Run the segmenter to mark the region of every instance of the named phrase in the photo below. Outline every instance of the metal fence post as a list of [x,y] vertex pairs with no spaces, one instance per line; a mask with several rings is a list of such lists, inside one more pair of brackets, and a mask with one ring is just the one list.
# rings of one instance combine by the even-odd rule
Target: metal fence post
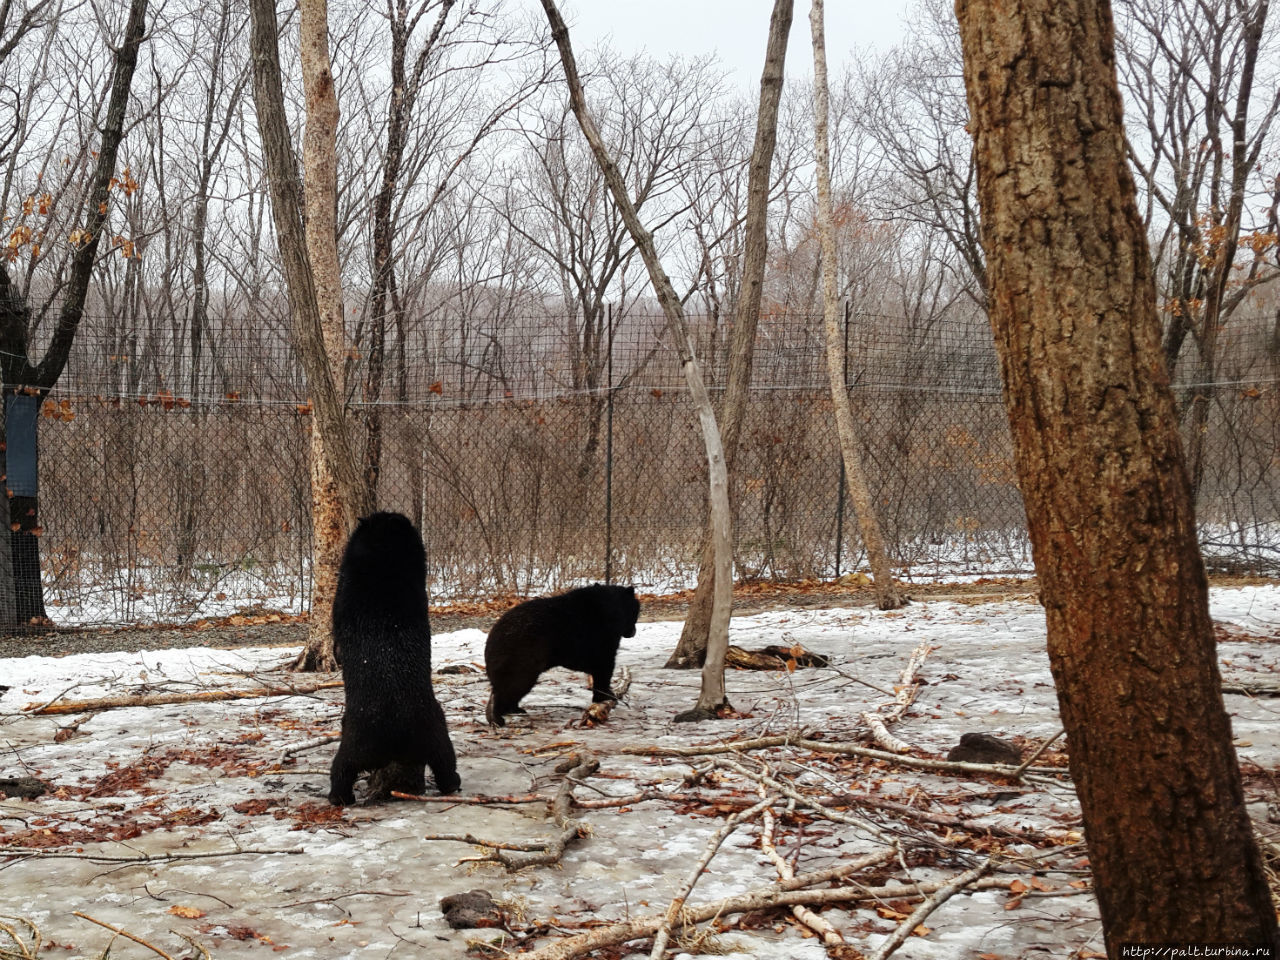
[[[840,578],[842,556],[846,478],[845,466],[842,452],[837,446],[840,467],[838,483],[836,517],[835,574],[836,579]],[[850,304],[847,299],[844,304],[842,389],[847,392],[849,387],[848,380],[848,342],[851,312]]]
[[605,584],[613,583],[612,558],[612,489],[614,429],[613,424],[614,399],[613,378],[614,314],[612,303],[607,308],[607,321],[609,329],[607,352],[606,437],[605,490]]

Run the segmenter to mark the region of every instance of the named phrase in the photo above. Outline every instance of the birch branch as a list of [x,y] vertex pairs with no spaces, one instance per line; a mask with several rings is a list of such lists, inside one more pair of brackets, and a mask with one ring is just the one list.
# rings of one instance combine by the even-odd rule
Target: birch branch
[[128,707],[145,707],[194,702],[215,702],[238,699],[307,695],[321,690],[339,688],[343,685],[341,679],[305,685],[283,685],[252,689],[230,690],[211,690],[177,693],[102,698],[98,699],[45,704],[22,711],[26,715],[47,715],[86,712]]
[[[820,936],[824,944],[829,950],[847,946],[843,936],[829,923],[807,907],[799,904],[792,906],[791,910],[796,919]],[[779,854],[773,841],[773,835],[776,827],[775,820],[771,810],[766,808],[763,812],[760,840],[761,848],[773,863],[781,882],[795,879],[794,871],[789,863]],[[758,791],[763,797],[767,795],[763,784],[758,784]]]

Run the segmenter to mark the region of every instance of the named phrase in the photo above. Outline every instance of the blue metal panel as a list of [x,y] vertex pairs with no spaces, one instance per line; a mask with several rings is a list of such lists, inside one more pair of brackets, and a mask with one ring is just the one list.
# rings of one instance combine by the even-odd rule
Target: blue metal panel
[[5,393],[5,401],[7,486],[14,496],[38,496],[37,423],[39,412],[39,397],[30,395]]

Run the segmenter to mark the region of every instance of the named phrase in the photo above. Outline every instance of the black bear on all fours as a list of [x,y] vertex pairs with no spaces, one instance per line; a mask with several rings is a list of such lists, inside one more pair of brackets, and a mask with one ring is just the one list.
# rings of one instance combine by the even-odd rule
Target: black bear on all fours
[[610,685],[621,637],[634,637],[640,606],[633,587],[595,584],[552,597],[531,599],[504,613],[489,632],[485,650],[486,670],[492,689],[485,713],[490,723],[504,726],[503,715],[519,711],[519,703],[546,670],[558,666],[592,675],[592,702],[616,700]]
[[404,515],[383,512],[363,518],[349,540],[341,562],[332,619],[335,654],[341,664],[345,690],[341,742],[331,768],[330,804],[339,805],[354,803],[353,784],[361,772],[370,773],[370,799],[385,799],[392,789],[417,794],[425,790],[425,767],[430,767],[440,793],[454,793],[460,785],[455,756],[443,712],[433,693],[424,547],[418,531]]

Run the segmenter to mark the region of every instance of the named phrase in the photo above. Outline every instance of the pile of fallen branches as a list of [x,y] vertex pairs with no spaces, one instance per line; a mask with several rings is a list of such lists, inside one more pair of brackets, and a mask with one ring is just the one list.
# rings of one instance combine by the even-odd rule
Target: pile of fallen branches
[[[1003,888],[1015,907],[1027,895],[1072,895],[1087,891],[1086,882],[1050,884],[1036,878],[1052,873],[1075,876],[1066,860],[1079,856],[1079,835],[1067,829],[1050,833],[1014,828],[842,790],[819,790],[800,782],[822,780],[821,763],[845,756],[973,776],[984,775],[1009,783],[1019,769],[1005,765],[936,761],[799,737],[776,737],[690,748],[625,747],[618,754],[695,760],[694,770],[675,786],[654,786],[623,796],[581,801],[571,789],[600,764],[575,753],[559,767],[566,774],[552,802],[552,819],[561,832],[529,855],[530,845],[509,845],[468,836],[438,835],[429,839],[460,840],[486,847],[486,855],[470,861],[502,863],[508,870],[553,863],[564,853],[565,840],[586,835],[582,823],[570,816],[569,809],[627,808],[644,802],[661,802],[725,817],[665,911],[606,925],[594,920],[588,929],[548,943],[539,943],[550,931],[549,924],[505,925],[502,951],[533,947],[519,956],[540,960],[565,960],[633,941],[647,941],[652,960],[662,957],[671,943],[698,942],[708,934],[697,926],[711,921],[724,930],[734,915],[783,910],[818,936],[834,958],[859,956],[836,924],[821,916],[822,907],[854,908],[887,900],[918,904],[869,958],[885,960],[944,902],[965,891]],[[695,903],[694,889],[729,836],[748,827],[756,830],[755,842],[776,870],[776,878],[729,897]],[[777,843],[788,824],[822,820],[843,829],[845,837],[874,849],[821,869],[801,870],[778,852]],[[945,874],[924,881],[911,875],[917,868]],[[796,778],[779,773],[781,765],[797,770]],[[891,880],[886,871],[906,873],[904,880]],[[556,930],[574,926],[560,917]],[[519,803],[539,796],[504,798]],[[1041,848],[1035,855],[1024,852],[1027,846]],[[455,798],[479,803],[484,798]],[[754,755],[769,750],[769,759]]]

